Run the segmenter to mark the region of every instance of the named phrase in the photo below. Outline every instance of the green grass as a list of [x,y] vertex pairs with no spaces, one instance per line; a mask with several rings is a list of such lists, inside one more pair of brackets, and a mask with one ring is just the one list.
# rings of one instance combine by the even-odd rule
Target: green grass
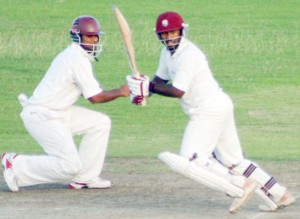
[[[259,160],[299,160],[300,156],[299,144],[300,140],[299,108],[300,104],[300,83],[299,68],[300,52],[299,1],[271,0],[250,1],[242,0],[217,1],[213,0],[199,1],[195,0],[179,1],[168,0],[162,1],[141,1],[131,0],[125,1],[117,0],[113,2],[108,0],[94,1],[63,0],[33,1],[8,1],[0,0],[1,5],[0,12],[1,27],[0,38],[0,66],[1,72],[0,89],[0,153],[8,150],[31,153],[41,153],[41,149],[27,133],[19,117],[21,109],[17,101],[18,94],[22,92],[30,94],[41,79],[54,57],[69,44],[68,30],[74,18],[80,15],[89,14],[98,18],[106,35],[104,39],[104,51],[95,67],[96,76],[105,89],[112,89],[124,83],[126,75],[130,73],[124,46],[112,10],[112,5],[117,5],[125,15],[133,32],[137,61],[140,71],[150,76],[155,72],[161,45],[157,41],[153,30],[157,16],[167,10],[175,10],[182,14],[189,27],[189,38],[200,46],[207,55],[215,76],[225,91],[230,94],[235,104],[237,125],[243,147],[247,157]],[[129,104],[129,99],[121,99],[107,104],[93,105],[82,99],[77,104],[107,113],[112,118],[113,124],[108,154],[112,157],[153,157],[163,150],[178,151],[182,135],[187,119],[182,113],[177,100],[156,96],[149,99],[146,107],[142,108]]]

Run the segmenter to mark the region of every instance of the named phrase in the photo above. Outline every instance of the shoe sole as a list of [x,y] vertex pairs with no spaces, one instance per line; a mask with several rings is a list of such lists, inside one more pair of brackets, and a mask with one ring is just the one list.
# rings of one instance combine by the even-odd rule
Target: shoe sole
[[3,175],[7,185],[12,192],[18,192],[19,190],[19,189],[14,180],[11,179],[10,174],[8,171],[10,170],[4,170]]
[[255,190],[260,186],[257,183],[253,182],[252,186],[251,184],[251,189],[249,189],[249,193],[247,195],[244,199],[243,198],[243,197],[239,199],[243,199],[243,200],[239,201],[241,203],[236,207],[232,209],[230,207],[229,212],[232,214],[236,214],[239,210],[245,206],[248,201],[248,200],[252,198],[255,192]]
[[[10,175],[11,175],[10,171],[13,171],[9,168],[6,168],[6,165],[7,159],[4,159],[4,158],[7,153],[3,153],[1,156],[1,162],[4,170],[3,173],[4,178],[6,183],[8,187],[12,192],[16,192],[19,191],[19,188],[16,183],[12,178]],[[4,162],[6,163],[3,163]]]
[[291,198],[283,202],[278,204],[277,208],[273,209],[268,206],[264,205],[260,205],[259,207],[260,211],[267,212],[276,212],[276,211],[290,206],[294,204],[295,200],[294,198]]

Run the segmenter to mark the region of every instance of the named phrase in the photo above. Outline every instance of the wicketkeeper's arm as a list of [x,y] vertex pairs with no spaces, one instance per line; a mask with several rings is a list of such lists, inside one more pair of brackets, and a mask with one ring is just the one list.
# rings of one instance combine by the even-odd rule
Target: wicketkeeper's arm
[[129,89],[127,83],[119,88],[111,90],[104,90],[101,92],[93,96],[88,98],[88,100],[92,103],[103,103],[112,101],[120,97],[128,97],[130,94]]

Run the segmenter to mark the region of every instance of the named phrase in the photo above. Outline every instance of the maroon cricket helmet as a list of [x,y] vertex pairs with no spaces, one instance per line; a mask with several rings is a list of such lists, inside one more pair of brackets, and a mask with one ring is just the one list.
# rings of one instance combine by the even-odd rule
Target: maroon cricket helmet
[[183,29],[184,25],[184,21],[181,15],[176,12],[172,11],[168,11],[164,13],[159,15],[156,22],[156,27],[155,32],[158,33],[167,32],[179,29]]

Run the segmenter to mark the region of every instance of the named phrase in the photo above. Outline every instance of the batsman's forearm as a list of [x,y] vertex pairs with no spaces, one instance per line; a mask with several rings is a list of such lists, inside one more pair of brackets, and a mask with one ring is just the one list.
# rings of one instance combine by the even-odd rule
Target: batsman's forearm
[[149,92],[151,93],[155,93],[164,96],[177,98],[181,98],[183,96],[184,92],[172,86],[174,85],[170,84],[162,83],[157,83],[152,81],[149,85]]

